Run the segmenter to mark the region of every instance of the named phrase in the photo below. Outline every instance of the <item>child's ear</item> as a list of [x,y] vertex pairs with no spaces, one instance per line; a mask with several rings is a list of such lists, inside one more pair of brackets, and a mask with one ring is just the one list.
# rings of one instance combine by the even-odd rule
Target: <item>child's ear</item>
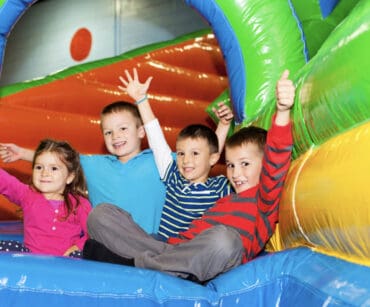
[[141,125],[140,127],[139,125],[138,132],[139,138],[142,139],[145,137],[145,130],[143,125]]
[[71,175],[70,173],[66,180],[66,183],[67,185],[71,183],[75,178],[75,173],[71,173]]
[[214,166],[218,161],[220,157],[220,153],[212,153],[210,157],[210,166]]

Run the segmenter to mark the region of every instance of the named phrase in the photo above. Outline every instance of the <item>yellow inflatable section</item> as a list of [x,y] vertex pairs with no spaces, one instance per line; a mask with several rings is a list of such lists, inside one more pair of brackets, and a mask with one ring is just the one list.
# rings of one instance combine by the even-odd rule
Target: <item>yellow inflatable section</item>
[[370,67],[370,59],[367,54],[370,43],[370,1],[359,1],[350,13],[335,29],[328,37],[316,54],[297,74],[297,95],[293,118],[294,124],[295,154],[296,158],[292,165],[280,206],[279,230],[271,240],[270,249],[278,250],[307,245],[316,251],[370,267],[370,195],[368,186],[370,170],[370,80],[368,72]]
[[370,149],[370,123],[367,123],[334,138],[317,148],[312,148],[293,162],[286,185],[286,189],[281,202],[280,213],[280,224],[279,231],[271,241],[273,248],[278,250],[305,245],[311,247],[317,251],[364,265],[370,266],[370,253],[369,212],[370,204],[368,180],[370,167],[369,153]]

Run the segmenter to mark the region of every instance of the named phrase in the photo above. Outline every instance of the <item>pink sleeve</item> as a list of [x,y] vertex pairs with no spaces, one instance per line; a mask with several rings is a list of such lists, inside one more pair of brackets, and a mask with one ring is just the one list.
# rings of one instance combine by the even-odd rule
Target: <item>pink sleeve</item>
[[23,183],[15,177],[11,175],[7,172],[1,168],[0,169],[0,194],[7,198],[10,201],[20,206],[22,206],[25,194],[29,191],[30,187],[27,185]]
[[80,222],[81,228],[83,232],[83,236],[78,240],[75,243],[82,252],[85,243],[88,238],[87,225],[87,219],[92,207],[90,203],[87,199],[83,198],[79,198],[81,202],[78,211],[78,217]]

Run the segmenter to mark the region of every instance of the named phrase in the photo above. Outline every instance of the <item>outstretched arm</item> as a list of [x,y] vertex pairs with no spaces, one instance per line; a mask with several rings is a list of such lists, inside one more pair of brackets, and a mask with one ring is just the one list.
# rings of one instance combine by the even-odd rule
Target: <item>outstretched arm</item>
[[221,154],[222,151],[230,128],[233,117],[233,115],[232,111],[229,106],[225,105],[222,101],[218,105],[218,109],[214,108],[213,107],[213,111],[218,118],[219,120],[216,131],[215,132],[218,138],[219,146],[219,153]]
[[34,156],[34,150],[24,148],[20,147],[15,144],[11,143],[0,143],[0,157],[3,162],[7,163],[14,162],[18,160],[21,160],[32,161]]
[[165,138],[162,130],[157,119],[154,114],[151,107],[147,96],[147,92],[153,77],[149,77],[143,84],[139,80],[137,71],[134,67],[132,76],[126,69],[125,72],[125,77],[121,76],[119,78],[122,83],[122,85],[118,88],[124,91],[134,100],[138,107],[141,117],[143,121],[148,140],[149,145],[154,154],[156,165],[161,178],[164,178],[164,176],[168,167],[173,161],[170,148]]
[[133,68],[133,75],[130,74],[128,70],[125,70],[125,78],[122,76],[118,77],[122,84],[118,87],[123,91],[124,91],[134,100],[137,105],[144,124],[144,125],[156,118],[152,110],[147,96],[147,92],[153,77],[150,77],[143,83],[140,82],[136,68]]
[[268,212],[274,207],[270,204],[274,203],[277,207],[284,180],[289,168],[293,141],[292,136],[290,117],[290,110],[293,106],[295,95],[295,87],[292,81],[288,79],[289,71],[285,70],[278,82],[276,88],[276,114],[273,122],[267,134],[265,150],[263,160],[263,165],[260,180],[260,187],[265,186],[261,190],[260,194],[265,202],[261,201],[259,209],[263,212]]
[[295,87],[292,81],[288,79],[289,75],[289,70],[285,70],[280,78],[277,83],[276,88],[276,101],[277,99],[276,108],[277,108],[276,112],[275,123],[280,126],[286,126],[290,121],[290,111],[294,103],[295,93]]
[[293,106],[295,94],[295,88],[292,81],[288,79],[289,72],[286,69],[277,83],[276,90],[276,115],[271,127],[268,132],[264,155],[259,187],[258,208],[258,212],[255,223],[256,239],[252,241],[251,250],[247,256],[248,260],[254,258],[264,247],[266,243],[272,235],[275,229],[279,214],[279,204],[284,184],[285,179],[288,173],[290,165],[293,142],[291,130],[290,115],[290,110]]

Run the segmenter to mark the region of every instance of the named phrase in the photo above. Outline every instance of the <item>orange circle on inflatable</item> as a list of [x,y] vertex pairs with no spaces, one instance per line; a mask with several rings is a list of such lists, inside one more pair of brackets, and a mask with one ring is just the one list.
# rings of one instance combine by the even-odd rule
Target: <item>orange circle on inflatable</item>
[[71,57],[76,61],[81,61],[87,58],[90,52],[92,45],[92,37],[91,33],[88,29],[84,28],[82,28],[77,30],[73,36],[71,41],[70,48]]

